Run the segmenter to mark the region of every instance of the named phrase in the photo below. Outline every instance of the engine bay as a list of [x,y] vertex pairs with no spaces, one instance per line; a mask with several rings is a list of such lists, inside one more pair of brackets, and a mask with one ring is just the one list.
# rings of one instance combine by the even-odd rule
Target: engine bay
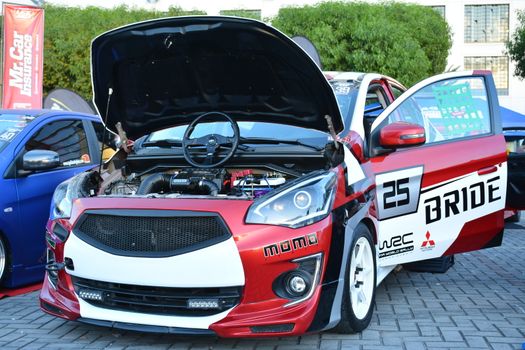
[[91,191],[91,195],[106,196],[115,196],[120,197],[124,196],[169,197],[189,196],[224,197],[232,197],[248,199],[257,198],[281,186],[297,176],[283,173],[269,169],[258,168],[242,169],[212,168],[208,169],[198,168],[183,168],[181,169],[173,169],[145,174],[132,173],[127,176],[108,176],[100,185],[99,191]]
[[[320,138],[326,143],[322,146],[315,145],[292,138],[280,139],[255,137],[250,139],[241,137],[238,123],[230,116],[224,113],[215,111],[202,114],[190,123],[181,139],[168,133],[150,140],[151,135],[146,135],[129,147],[126,133],[117,125],[122,146],[109,161],[99,167],[99,171],[94,171],[78,176],[75,182],[81,196],[132,197],[164,198],[187,197],[256,199],[294,180],[315,171],[331,169],[342,162],[344,158],[343,148],[339,146],[330,117],[326,118],[332,139],[324,135]],[[233,132],[233,136],[222,135],[215,132],[212,126],[223,119]],[[198,125],[204,125],[199,137],[192,137],[194,131]]]

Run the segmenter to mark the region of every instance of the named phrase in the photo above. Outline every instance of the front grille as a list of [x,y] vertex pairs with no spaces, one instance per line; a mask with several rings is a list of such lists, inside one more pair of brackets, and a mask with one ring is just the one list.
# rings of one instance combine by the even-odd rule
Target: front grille
[[[133,285],[96,281],[72,276],[73,283],[77,296],[82,291],[89,293],[101,293],[101,300],[92,300],[87,298],[83,299],[90,304],[98,307],[131,312],[165,315],[180,316],[207,316],[219,313],[233,307],[239,303],[243,287],[190,288],[181,288],[157,287]],[[219,308],[207,309],[193,309],[188,307],[188,300],[202,300],[217,299],[219,302]]]
[[143,211],[123,210],[114,213],[91,211],[84,214],[73,231],[78,237],[98,248],[117,255],[154,257],[171,256],[206,247],[228,239],[231,235],[228,229],[220,217],[214,213],[200,213],[180,211]]

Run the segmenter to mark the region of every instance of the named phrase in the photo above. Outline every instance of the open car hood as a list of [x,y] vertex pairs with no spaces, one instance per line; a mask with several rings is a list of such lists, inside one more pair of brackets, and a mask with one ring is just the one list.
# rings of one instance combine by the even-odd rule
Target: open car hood
[[261,22],[241,18],[196,16],[187,17],[166,18],[137,23],[109,31],[94,39],[92,46],[92,75],[94,102],[103,119],[107,118],[107,127],[116,132],[116,123],[120,121],[129,138],[136,138],[160,129],[189,123],[198,116],[208,111],[222,111],[237,121],[260,121],[286,124],[329,132],[325,115],[331,116],[335,131],[340,133],[344,126],[333,90],[317,66],[307,54],[288,37],[277,30]]

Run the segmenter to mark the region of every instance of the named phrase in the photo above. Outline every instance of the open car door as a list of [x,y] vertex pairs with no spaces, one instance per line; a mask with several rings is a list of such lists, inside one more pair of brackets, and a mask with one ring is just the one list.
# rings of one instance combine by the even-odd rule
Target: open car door
[[524,116],[523,126],[511,127],[506,127],[503,131],[507,144],[508,162],[508,175],[507,198],[507,209],[521,210],[525,210],[525,118]]
[[507,158],[504,138],[502,134],[497,94],[492,75],[487,71],[447,73],[429,78],[417,84],[405,92],[381,113],[374,122],[367,140],[368,146],[369,164],[375,175],[376,193],[375,206],[378,223],[378,263],[380,267],[435,258],[500,245],[504,227],[503,214],[505,203],[507,176]]

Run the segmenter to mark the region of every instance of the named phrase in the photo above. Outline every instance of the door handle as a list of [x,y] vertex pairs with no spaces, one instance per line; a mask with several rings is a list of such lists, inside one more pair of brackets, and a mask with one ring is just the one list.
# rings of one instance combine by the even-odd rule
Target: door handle
[[479,175],[484,175],[492,173],[497,171],[497,166],[493,165],[495,166],[492,166],[480,169],[477,171]]

